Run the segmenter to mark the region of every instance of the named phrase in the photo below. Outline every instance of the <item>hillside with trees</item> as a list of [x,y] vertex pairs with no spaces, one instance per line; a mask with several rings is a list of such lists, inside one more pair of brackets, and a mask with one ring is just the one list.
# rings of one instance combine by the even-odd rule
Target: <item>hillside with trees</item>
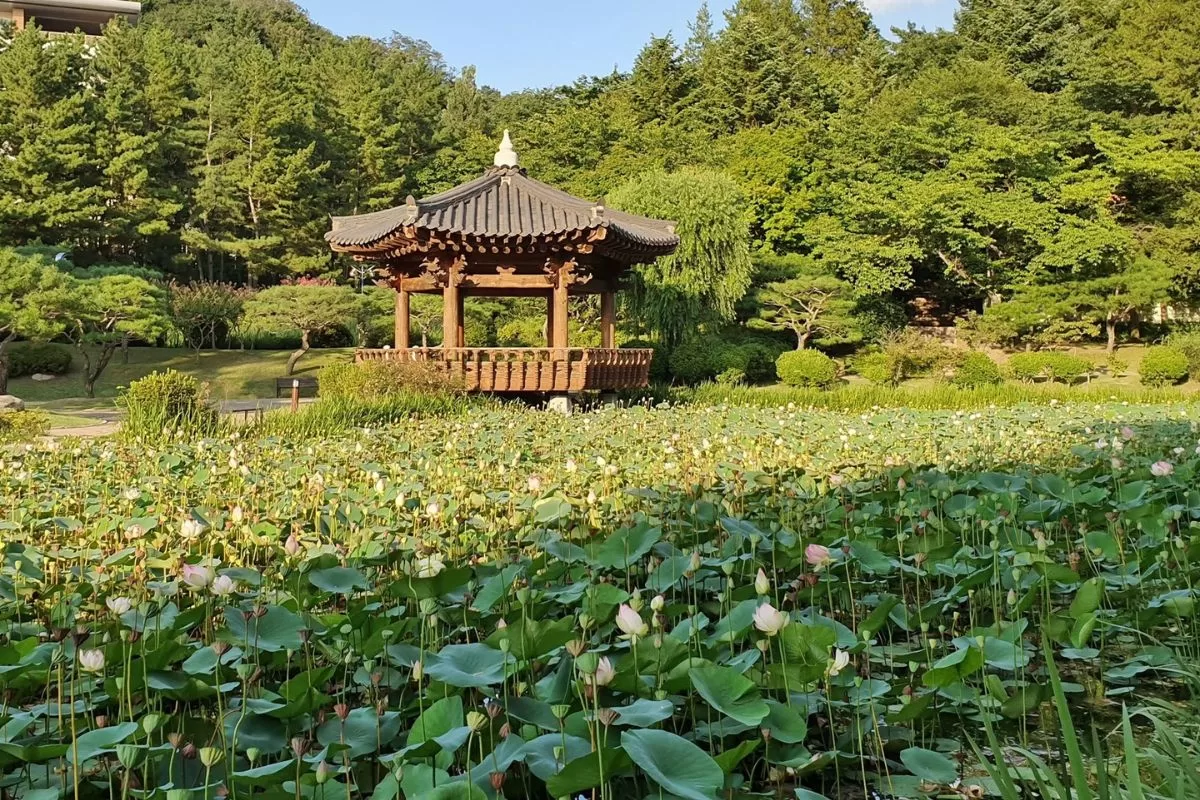
[[[963,0],[953,31],[898,30],[886,39],[856,0],[740,0],[719,23],[702,6],[688,32],[649,40],[631,70],[507,96],[478,84],[473,68],[448,65],[431,45],[396,34],[378,39],[336,37],[285,0],[153,0],[136,29],[116,23],[95,43],[66,37],[45,48],[38,31],[4,32],[0,64],[0,245],[64,247],[78,266],[126,264],[175,282],[228,282],[257,289],[298,277],[349,279],[351,265],[331,256],[322,239],[330,215],[377,210],[448,188],[485,168],[503,128],[511,128],[529,173],[576,194],[666,216],[690,215],[695,233],[674,261],[643,270],[625,308],[626,332],[674,345],[700,327],[737,342],[762,337],[780,347],[853,346],[914,318],[931,324],[958,321],[973,337],[1004,345],[1153,337],[1147,309],[1169,305],[1185,309],[1200,293],[1200,82],[1193,44],[1200,39],[1200,0]],[[473,312],[489,343],[522,326],[522,304],[481,304]]]

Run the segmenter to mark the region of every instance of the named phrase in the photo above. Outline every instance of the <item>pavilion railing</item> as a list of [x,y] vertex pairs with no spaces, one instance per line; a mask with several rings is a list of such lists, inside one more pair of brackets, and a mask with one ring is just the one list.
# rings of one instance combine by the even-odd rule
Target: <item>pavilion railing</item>
[[494,392],[542,392],[565,393],[593,390],[614,390],[648,386],[653,351],[648,349],[562,348],[409,348],[405,349],[361,349],[356,352],[356,361],[410,361],[441,365],[448,377],[460,383],[469,391]]

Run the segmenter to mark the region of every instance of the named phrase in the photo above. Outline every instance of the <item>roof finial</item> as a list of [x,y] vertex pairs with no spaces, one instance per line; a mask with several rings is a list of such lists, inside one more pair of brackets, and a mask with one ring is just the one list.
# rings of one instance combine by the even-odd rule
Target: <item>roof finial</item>
[[494,165],[497,167],[515,167],[519,166],[517,154],[513,148],[512,142],[510,138],[509,131],[505,129],[498,151],[494,158]]

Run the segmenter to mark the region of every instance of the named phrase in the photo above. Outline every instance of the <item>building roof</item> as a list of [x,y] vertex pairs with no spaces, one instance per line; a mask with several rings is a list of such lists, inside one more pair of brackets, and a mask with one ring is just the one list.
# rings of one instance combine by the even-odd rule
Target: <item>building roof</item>
[[597,248],[626,254],[622,260],[647,260],[671,252],[680,244],[672,223],[621,212],[573,196],[529,177],[519,165],[506,131],[494,165],[483,176],[449,190],[417,201],[410,197],[405,205],[371,214],[333,218],[332,230],[325,236],[335,250],[363,253],[398,239],[408,240],[430,234],[443,238],[462,237],[510,241],[519,237],[534,240],[578,238],[598,243]]

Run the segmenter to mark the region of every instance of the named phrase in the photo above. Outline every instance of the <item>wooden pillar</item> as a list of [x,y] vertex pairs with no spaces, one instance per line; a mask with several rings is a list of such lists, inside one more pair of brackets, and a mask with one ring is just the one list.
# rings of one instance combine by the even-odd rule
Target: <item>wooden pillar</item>
[[[555,283],[552,298],[553,311],[552,324],[552,347],[557,351],[564,351],[568,348],[569,330],[568,299],[569,275],[570,267],[565,265],[559,269]],[[566,358],[566,352],[554,354],[556,360]]]
[[395,340],[394,345],[397,350],[404,350],[410,348],[410,293],[406,290],[401,288],[397,290],[395,318]]
[[553,291],[547,295],[547,307],[545,331],[545,345],[551,348],[554,344],[554,329],[555,331],[554,318],[555,304]]
[[26,26],[26,14],[25,9],[18,7],[12,9],[12,20],[15,31],[20,32],[24,30]]
[[605,349],[615,348],[616,297],[612,290],[601,293],[601,306],[600,310],[601,318],[601,347]]
[[465,330],[465,293],[460,290],[457,293],[458,297],[457,302],[457,312],[456,347],[461,348],[466,347]]
[[460,324],[459,315],[461,309],[459,279],[460,264],[457,259],[451,261],[447,271],[445,284],[443,288],[443,350],[457,347]]

